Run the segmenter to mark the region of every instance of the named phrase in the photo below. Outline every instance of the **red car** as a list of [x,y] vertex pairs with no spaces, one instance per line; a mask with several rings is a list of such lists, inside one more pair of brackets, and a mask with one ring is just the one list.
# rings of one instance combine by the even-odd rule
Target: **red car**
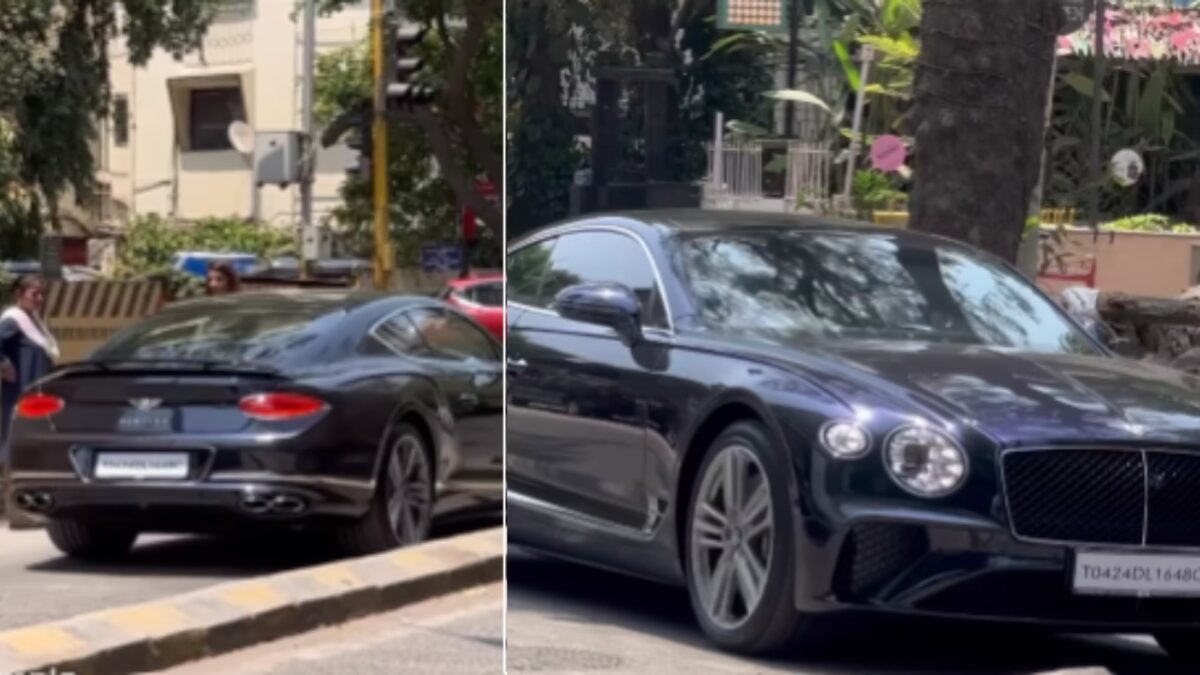
[[439,295],[440,299],[469,315],[499,339],[503,340],[505,325],[505,314],[503,302],[504,280],[502,276],[489,276],[450,280]]

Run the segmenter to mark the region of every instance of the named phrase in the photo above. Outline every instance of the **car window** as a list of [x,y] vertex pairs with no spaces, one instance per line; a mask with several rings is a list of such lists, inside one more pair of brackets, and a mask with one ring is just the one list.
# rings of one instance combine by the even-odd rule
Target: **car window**
[[127,329],[111,339],[92,355],[95,360],[161,359],[195,361],[275,362],[303,350],[344,319],[345,311],[317,303],[308,305],[298,304],[270,309],[222,304],[181,306],[161,313]]
[[436,309],[409,310],[408,315],[429,348],[432,356],[456,360],[466,360],[472,358],[487,361],[497,361],[499,356],[493,342],[484,332],[469,321],[450,312]]
[[527,246],[508,255],[506,271],[508,289],[508,300],[514,302],[533,307],[542,307],[539,297],[543,277],[549,266],[550,256],[556,241],[552,238]]
[[548,306],[559,291],[574,284],[598,282],[619,282],[632,289],[641,301],[643,326],[668,328],[653,266],[644,248],[633,236],[607,231],[584,231],[562,235],[550,255],[550,265],[543,279],[539,306]]
[[478,304],[489,307],[499,307],[503,305],[503,288],[501,284],[497,283],[487,283],[475,286],[472,290],[471,295],[471,300]]
[[411,356],[426,357],[431,355],[431,351],[422,338],[416,327],[404,313],[396,313],[379,323],[371,330],[370,335],[365,347],[366,353],[373,355],[402,354]]

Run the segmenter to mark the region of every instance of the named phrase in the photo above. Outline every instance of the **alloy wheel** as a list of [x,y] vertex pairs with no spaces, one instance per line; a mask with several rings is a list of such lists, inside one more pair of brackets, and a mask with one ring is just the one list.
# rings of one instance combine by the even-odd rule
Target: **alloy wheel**
[[748,446],[730,445],[720,450],[706,468],[691,514],[690,549],[690,568],[700,603],[709,620],[718,627],[728,630],[736,629],[748,620],[760,603],[768,581],[774,544],[774,524],[769,480],[760,462]]
[[414,544],[424,540],[428,532],[431,515],[431,473],[427,456],[419,441],[411,435],[404,435],[397,440],[389,457],[386,476],[387,514],[391,529],[400,545]]

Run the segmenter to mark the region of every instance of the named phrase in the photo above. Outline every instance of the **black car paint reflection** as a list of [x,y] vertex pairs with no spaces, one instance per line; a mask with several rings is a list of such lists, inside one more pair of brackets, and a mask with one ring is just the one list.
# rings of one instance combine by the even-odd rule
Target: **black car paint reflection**
[[[406,432],[412,435],[429,463],[424,468],[431,497],[424,520],[459,509],[499,507],[502,478],[502,376],[499,343],[469,319],[433,300],[339,291],[248,293],[179,303],[112,338],[87,361],[62,367],[29,390],[63,400],[63,410],[44,419],[16,419],[13,438],[11,495],[15,525],[76,522],[119,541],[130,532],[219,532],[255,526],[355,528],[385,502],[390,454]],[[186,477],[167,480],[141,477],[106,481],[95,474],[100,453],[178,452],[188,454]],[[240,409],[247,396],[264,393],[294,393],[321,403],[317,412],[292,418],[258,418]],[[375,530],[373,539],[349,541],[351,548],[372,550],[408,543]],[[79,555],[102,553],[99,544]],[[423,537],[428,522],[413,531]]]
[[[1111,541],[1073,541],[1069,522],[1059,542],[1014,533],[1001,465],[1004,453],[1014,449],[1134,451],[1165,447],[1195,461],[1196,473],[1169,478],[1200,495],[1200,386],[1193,376],[1115,357],[1008,266],[958,243],[933,237],[795,216],[690,211],[650,212],[584,218],[536,233],[509,247],[507,486],[509,541],[577,560],[691,588],[700,623],[719,645],[760,652],[776,624],[746,609],[740,623],[706,618],[691,571],[692,499],[706,454],[724,431],[747,421],[764,431],[770,479],[782,483],[786,547],[763,559],[791,560],[785,584],[771,575],[767,593],[786,591],[789,612],[809,617],[837,610],[866,610],[1034,623],[1083,630],[1154,630],[1173,653],[1186,651],[1171,631],[1196,624],[1200,601],[1169,597],[1102,596],[1072,592],[1070,568],[1077,550],[1182,551],[1200,547],[1200,527],[1186,546],[1122,547]],[[945,494],[923,496],[895,477],[883,450],[897,430],[925,424],[958,448],[965,466],[962,482]],[[620,311],[597,290],[614,283],[643,283],[628,293],[667,309],[667,322],[626,339],[617,328]],[[821,446],[820,432],[830,421],[847,421],[866,432],[869,447],[859,457],[838,458]],[[1104,504],[1109,476],[1083,483],[1076,472],[1062,475],[1061,494],[1082,504]],[[589,246],[613,271],[607,275],[554,252],[586,232]],[[1159,507],[1146,518],[1200,519],[1199,500]],[[1050,522],[1069,506],[1047,497],[1038,522]],[[635,241],[619,264],[600,248]],[[746,542],[739,530],[719,544],[733,550]],[[630,271],[640,250],[648,272]],[[1083,509],[1070,516],[1086,520],[1100,513]]]

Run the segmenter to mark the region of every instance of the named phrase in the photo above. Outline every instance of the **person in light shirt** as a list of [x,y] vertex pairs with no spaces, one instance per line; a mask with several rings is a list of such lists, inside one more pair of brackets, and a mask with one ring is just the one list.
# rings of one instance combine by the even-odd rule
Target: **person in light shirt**
[[13,414],[17,400],[24,389],[48,373],[59,356],[59,349],[56,341],[42,318],[45,298],[45,284],[41,277],[34,275],[24,275],[17,278],[11,288],[12,304],[0,314],[0,485],[7,468],[9,438]]

